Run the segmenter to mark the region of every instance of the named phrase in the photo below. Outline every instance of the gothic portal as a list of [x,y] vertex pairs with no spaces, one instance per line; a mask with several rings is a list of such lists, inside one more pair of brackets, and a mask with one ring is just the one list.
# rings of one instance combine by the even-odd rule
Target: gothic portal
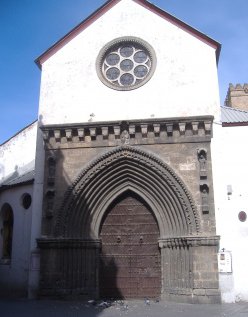
[[[140,122],[120,122],[118,136],[114,132],[118,123],[109,123],[104,128],[96,124],[80,126],[84,131],[84,139],[77,135],[67,138],[63,131],[66,127],[60,126],[60,138],[56,136],[53,126],[44,128],[46,157],[43,230],[43,237],[37,241],[41,251],[41,268],[40,295],[122,298],[160,297],[182,301],[197,302],[215,302],[219,300],[216,256],[218,239],[215,235],[215,225],[213,203],[211,167],[210,146],[212,117],[198,117],[190,124],[183,119],[175,120],[149,120],[140,126]],[[91,137],[92,128],[100,134],[95,137]],[[100,133],[107,130],[107,138]],[[208,189],[203,194],[202,188]]]

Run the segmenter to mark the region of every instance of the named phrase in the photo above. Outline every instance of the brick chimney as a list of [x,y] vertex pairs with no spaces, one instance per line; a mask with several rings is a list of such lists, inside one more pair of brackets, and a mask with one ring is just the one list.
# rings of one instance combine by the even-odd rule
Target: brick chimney
[[225,101],[225,106],[235,108],[241,110],[248,111],[248,85],[246,82],[243,86],[240,84],[236,84],[236,86],[232,85],[234,84],[229,84],[229,86],[227,94]]

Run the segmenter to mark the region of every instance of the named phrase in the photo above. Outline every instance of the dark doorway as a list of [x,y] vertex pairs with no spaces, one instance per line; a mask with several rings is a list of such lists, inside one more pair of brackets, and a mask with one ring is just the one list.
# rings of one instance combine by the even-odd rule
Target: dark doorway
[[137,195],[131,192],[127,192],[119,197],[110,206],[102,223],[100,234],[102,241],[102,251],[100,259],[100,272],[99,276],[100,286],[100,296],[104,298],[138,298],[151,297],[149,298],[159,297],[161,293],[161,258],[158,244],[159,230],[156,220],[148,205]]
[[0,215],[0,227],[2,238],[2,255],[0,255],[0,258],[2,258],[2,260],[7,261],[6,263],[10,262],[12,254],[12,248],[13,228],[14,219],[13,215],[13,211],[11,207],[8,203],[5,203],[2,208]]

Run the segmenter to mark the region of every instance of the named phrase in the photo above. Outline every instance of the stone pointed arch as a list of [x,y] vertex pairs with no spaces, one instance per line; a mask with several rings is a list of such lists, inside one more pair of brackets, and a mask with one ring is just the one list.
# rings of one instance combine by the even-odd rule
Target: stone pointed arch
[[157,219],[160,231],[161,238],[195,235],[199,232],[199,221],[195,205],[191,196],[184,183],[168,165],[154,155],[148,152],[134,147],[126,146],[120,146],[102,155],[88,165],[79,175],[67,191],[56,221],[55,236],[67,238],[98,238],[100,224],[104,214],[111,202],[122,193],[128,190],[136,193],[144,199],[153,211]]

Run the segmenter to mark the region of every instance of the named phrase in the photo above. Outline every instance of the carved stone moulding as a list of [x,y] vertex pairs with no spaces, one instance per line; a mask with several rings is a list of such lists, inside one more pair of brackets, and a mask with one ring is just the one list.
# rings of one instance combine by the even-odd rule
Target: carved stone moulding
[[181,237],[163,238],[159,239],[159,246],[161,249],[164,248],[183,247],[188,246],[194,247],[207,246],[218,246],[220,237],[218,236],[190,236],[186,237]]
[[152,208],[160,226],[161,235],[176,233],[186,235],[199,233],[200,229],[200,225],[197,211],[192,197],[186,186],[177,174],[166,164],[157,157],[149,152],[133,147],[126,145],[117,147],[99,157],[93,161],[80,173],[71,186],[67,189],[60,207],[57,212],[55,232],[55,236],[72,237],[98,237],[101,220],[105,211],[113,199],[122,193],[128,190],[136,193],[142,197]]
[[46,146],[54,148],[83,147],[114,146],[130,144],[130,145],[143,144],[175,143],[188,142],[195,142],[210,141],[212,134],[212,128],[213,116],[202,116],[200,117],[175,118],[163,119],[154,119],[138,120],[86,123],[75,124],[51,125],[42,126],[43,138]]
[[37,239],[37,243],[40,249],[67,249],[82,248],[93,249],[97,249],[101,247],[101,241],[98,239],[82,239],[78,238],[74,239],[70,238],[59,238],[43,237],[39,239]]

